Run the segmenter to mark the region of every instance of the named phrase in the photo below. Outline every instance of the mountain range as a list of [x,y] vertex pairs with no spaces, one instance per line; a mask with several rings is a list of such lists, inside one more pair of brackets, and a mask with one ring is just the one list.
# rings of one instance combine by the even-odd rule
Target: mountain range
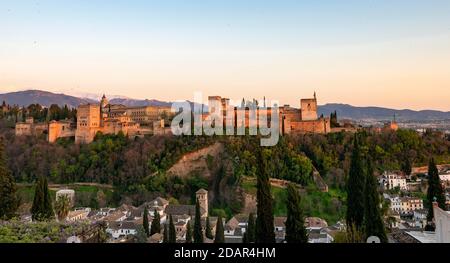
[[[417,111],[406,109],[400,110],[378,107],[358,107],[346,104],[329,103],[318,107],[318,113],[328,117],[332,112],[336,111],[339,118],[343,118],[357,120],[367,119],[380,120],[389,120],[395,117],[401,121],[447,120],[450,120],[450,112],[446,112],[434,110],[427,110]],[[46,91],[36,90],[20,91],[0,94],[0,100],[12,105],[26,106],[30,104],[37,103],[47,107],[52,104],[67,105],[70,107],[76,107],[81,104],[92,103],[97,103],[99,102],[91,98],[82,98],[59,93],[54,93]],[[116,104],[122,104],[126,106],[171,106],[171,102],[162,101],[151,99],[145,99],[141,100],[115,96],[116,98],[111,99],[109,103]]]

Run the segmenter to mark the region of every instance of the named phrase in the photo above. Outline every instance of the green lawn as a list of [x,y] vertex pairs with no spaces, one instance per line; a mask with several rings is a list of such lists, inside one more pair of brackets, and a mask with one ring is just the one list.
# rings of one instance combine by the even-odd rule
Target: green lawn
[[[88,205],[88,199],[93,196],[95,197],[98,191],[101,190],[103,191],[106,197],[106,200],[112,200],[112,190],[107,187],[103,188],[98,186],[80,185],[68,184],[70,185],[65,185],[66,188],[75,190],[75,195],[77,200],[76,205],[84,206]],[[21,203],[32,203],[34,196],[34,185],[30,185],[18,185],[18,194],[21,200]],[[54,202],[55,199],[56,190],[50,190],[50,195]]]
[[[345,217],[345,205],[344,205],[346,198],[345,192],[338,189],[330,189],[329,192],[325,193],[319,191],[314,187],[309,186],[303,194],[302,192],[302,198],[301,203],[305,216],[311,216],[323,218],[331,225]],[[272,187],[272,193],[274,200],[274,205],[273,207],[275,216],[286,216],[287,212],[286,208],[287,198],[287,190],[282,188]],[[256,195],[256,181],[252,178],[244,178],[242,184],[243,189],[249,194]]]

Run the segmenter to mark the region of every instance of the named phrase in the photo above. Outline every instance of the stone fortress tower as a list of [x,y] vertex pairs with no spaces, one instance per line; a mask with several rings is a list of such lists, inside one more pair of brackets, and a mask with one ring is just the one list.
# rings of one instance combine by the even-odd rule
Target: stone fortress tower
[[86,104],[88,105],[80,105],[77,110],[77,128],[75,134],[75,143],[88,143],[92,142],[95,135],[100,129],[101,125],[100,105]]
[[316,93],[314,93],[314,98],[310,99],[301,99],[301,119],[304,121],[308,121],[317,120],[318,118],[317,110],[318,110],[317,104],[317,100]]
[[202,215],[202,217],[207,217],[208,215],[208,191],[202,188],[196,192],[196,197],[199,202],[200,208]]
[[109,116],[108,115],[107,107],[109,104],[109,102],[106,97],[104,93],[103,95],[100,102],[101,120],[100,122],[102,127],[104,124],[105,119]]

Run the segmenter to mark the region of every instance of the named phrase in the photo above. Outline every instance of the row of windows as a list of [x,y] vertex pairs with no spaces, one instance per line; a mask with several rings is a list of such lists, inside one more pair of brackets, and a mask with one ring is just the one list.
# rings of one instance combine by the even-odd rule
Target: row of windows
[[[80,125],[78,126],[82,126],[87,127],[88,125],[88,123],[82,122],[78,124]],[[97,123],[92,123],[92,126],[97,126]]]

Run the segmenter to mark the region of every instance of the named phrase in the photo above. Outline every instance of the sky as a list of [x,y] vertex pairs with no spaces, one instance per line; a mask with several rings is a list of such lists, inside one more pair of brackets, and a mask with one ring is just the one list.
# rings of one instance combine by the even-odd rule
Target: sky
[[141,1],[135,0],[40,0],[0,0],[0,93],[30,89],[39,89],[70,94],[87,93],[124,95],[133,98],[144,98],[171,101],[181,99],[193,100],[194,92],[202,92],[204,96],[219,95],[237,100],[266,97],[299,108],[300,98],[311,97],[316,90],[319,104],[332,103],[344,103],[359,106],[380,106],[401,109],[434,109],[450,111],[450,0],[322,0],[318,1],[224,0],[220,1],[180,0]]

